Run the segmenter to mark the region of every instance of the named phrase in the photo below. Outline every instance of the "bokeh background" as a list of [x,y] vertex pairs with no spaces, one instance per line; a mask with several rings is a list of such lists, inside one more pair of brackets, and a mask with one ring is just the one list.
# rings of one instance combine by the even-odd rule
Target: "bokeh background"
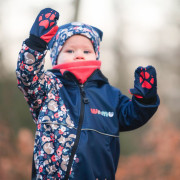
[[[153,65],[157,69],[158,87],[158,92],[161,100],[161,104],[157,112],[147,124],[137,130],[120,134],[121,146],[121,155],[118,168],[116,175],[116,180],[180,180],[180,71],[180,0],[109,0],[33,0],[29,1],[25,0],[0,0],[0,180],[28,180],[31,176],[31,166],[35,126],[33,122],[26,103],[21,92],[17,89],[15,72],[18,55],[22,43],[29,35],[30,29],[36,17],[40,10],[46,7],[50,7],[60,12],[59,25],[73,21],[79,21],[99,27],[104,33],[103,41],[101,45],[101,52],[102,70],[109,80],[111,84],[121,89],[123,93],[130,97],[127,90],[133,86],[134,76],[134,70],[139,66]],[[51,64],[48,53],[46,60],[46,69],[51,68]]]

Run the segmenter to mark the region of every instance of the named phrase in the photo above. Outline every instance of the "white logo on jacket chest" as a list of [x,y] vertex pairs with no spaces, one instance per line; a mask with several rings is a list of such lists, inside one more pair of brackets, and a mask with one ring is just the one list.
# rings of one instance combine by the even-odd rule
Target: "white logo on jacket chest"
[[101,110],[91,108],[91,113],[93,114],[97,114],[101,115],[105,117],[113,117],[114,116],[114,112],[100,111]]

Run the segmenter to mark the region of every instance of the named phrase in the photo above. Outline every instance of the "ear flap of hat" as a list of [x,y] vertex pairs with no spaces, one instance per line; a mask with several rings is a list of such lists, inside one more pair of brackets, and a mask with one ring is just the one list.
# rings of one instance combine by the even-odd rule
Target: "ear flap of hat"
[[103,33],[101,30],[93,26],[91,26],[98,34],[100,38],[101,42],[102,41]]
[[48,50],[52,48],[54,43],[56,40],[56,36],[61,28],[62,29],[69,27],[68,26],[72,23],[70,23],[63,25],[59,26],[59,27],[56,33],[49,43],[48,44]]

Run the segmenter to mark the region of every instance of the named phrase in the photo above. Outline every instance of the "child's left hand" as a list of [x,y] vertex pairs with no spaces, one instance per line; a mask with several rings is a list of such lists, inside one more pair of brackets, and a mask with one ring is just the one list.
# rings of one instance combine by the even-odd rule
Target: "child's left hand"
[[140,98],[148,99],[155,98],[157,94],[157,86],[156,71],[154,67],[153,66],[149,66],[145,67],[146,68],[140,66],[136,69],[135,73],[134,88],[129,90],[131,94],[133,94],[135,97]]

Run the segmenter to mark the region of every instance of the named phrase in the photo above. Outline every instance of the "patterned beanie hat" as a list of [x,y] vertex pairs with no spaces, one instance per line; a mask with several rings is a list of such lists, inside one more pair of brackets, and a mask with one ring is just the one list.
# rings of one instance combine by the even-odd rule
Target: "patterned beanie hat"
[[99,51],[100,41],[102,41],[103,32],[99,29],[95,27],[82,23],[77,22],[74,22],[60,26],[56,34],[52,40],[50,41],[49,45],[48,45],[51,52],[50,53],[50,57],[52,61],[52,66],[57,65],[57,59],[60,52],[64,44],[67,39],[74,35],[82,35],[86,37],[91,40],[92,43],[95,51],[97,61],[99,59],[100,53]]

